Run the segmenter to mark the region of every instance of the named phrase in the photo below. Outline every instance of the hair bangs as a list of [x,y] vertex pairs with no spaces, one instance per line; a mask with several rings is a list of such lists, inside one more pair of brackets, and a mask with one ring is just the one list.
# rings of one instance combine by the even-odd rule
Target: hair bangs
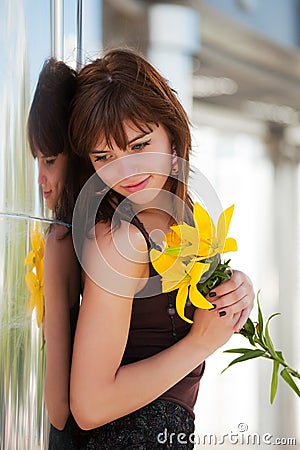
[[45,111],[33,111],[29,116],[27,128],[28,140],[31,152],[34,158],[36,158],[39,151],[46,157],[56,156],[61,153],[65,150],[65,142],[63,138],[59,136],[56,128],[52,124],[53,122],[51,117],[45,117]]
[[[111,90],[105,97],[101,96],[101,101],[98,102],[96,107],[93,112],[93,118],[91,117],[89,123],[93,124],[93,130],[91,130],[91,136],[94,136],[94,141],[91,147],[98,147],[102,145],[107,146],[112,150],[115,143],[121,150],[126,150],[128,143],[128,137],[125,131],[125,124],[132,124],[133,127],[145,134],[152,131],[150,124],[157,121],[157,117],[153,113],[138,97],[134,92],[130,92],[123,90],[120,84],[117,89]],[[88,152],[92,149],[85,149]]]

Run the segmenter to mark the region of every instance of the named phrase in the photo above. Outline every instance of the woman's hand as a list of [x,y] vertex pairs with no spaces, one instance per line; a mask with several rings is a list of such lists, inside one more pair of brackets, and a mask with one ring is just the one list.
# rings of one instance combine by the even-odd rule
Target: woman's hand
[[244,324],[248,317],[253,306],[255,296],[252,284],[249,278],[242,272],[238,271],[234,271],[232,277],[215,288],[213,290],[208,298],[211,303],[216,307],[211,310],[196,309],[193,318],[194,322],[189,333],[194,342],[199,343],[200,347],[206,346],[210,354],[226,343],[234,332],[238,332]]
[[252,283],[248,276],[244,273],[240,271],[234,270],[230,279],[222,283],[211,291],[208,297],[209,301],[215,305],[214,311],[217,312],[221,319],[227,316],[233,316],[236,320],[234,327],[234,332],[239,332],[245,323],[249,316],[254,304],[255,295]]

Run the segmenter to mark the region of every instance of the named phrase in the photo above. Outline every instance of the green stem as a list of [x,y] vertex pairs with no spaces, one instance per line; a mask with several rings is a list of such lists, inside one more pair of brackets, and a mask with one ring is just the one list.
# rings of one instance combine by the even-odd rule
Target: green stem
[[[284,359],[281,358],[277,355],[276,359],[270,352],[268,348],[256,334],[253,338],[253,341],[259,345],[266,353],[266,354],[262,356],[268,359],[275,360],[284,367],[288,369],[289,373],[293,376],[298,379],[300,379],[300,375],[299,372],[293,369],[286,363]],[[250,340],[246,336],[242,335],[243,336],[249,341],[252,346],[257,347],[257,346],[252,344]]]

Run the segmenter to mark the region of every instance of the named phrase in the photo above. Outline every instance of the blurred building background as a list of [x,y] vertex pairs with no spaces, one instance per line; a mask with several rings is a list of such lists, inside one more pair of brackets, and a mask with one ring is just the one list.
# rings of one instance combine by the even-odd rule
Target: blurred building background
[[[24,285],[22,264],[28,245],[28,222],[21,220],[20,214],[29,215],[40,213],[38,190],[34,177],[35,168],[27,147],[25,131],[26,115],[39,73],[46,58],[55,56],[78,68],[106,48],[124,46],[139,50],[165,75],[187,109],[191,120],[194,143],[192,161],[194,166],[206,176],[225,207],[236,204],[230,235],[238,239],[239,251],[232,256],[232,266],[245,271],[252,279],[256,290],[261,289],[261,303],[265,316],[278,311],[282,316],[273,319],[270,329],[277,349],[282,350],[292,367],[300,367],[300,335],[298,322],[300,314],[300,232],[299,168],[300,156],[300,0],[191,0],[183,1],[103,0],[2,0],[0,6],[1,89],[0,94],[1,119],[0,124],[1,189],[0,196],[0,346],[0,450],[47,449],[47,419],[43,408],[40,336],[26,309],[27,293]],[[231,359],[220,351],[207,361],[207,370],[201,385],[196,410],[196,424],[199,435],[212,434],[221,439],[222,435],[233,433],[241,439],[257,432],[261,439],[260,449],[269,444],[263,441],[263,434],[270,433],[274,438],[296,438],[300,444],[300,418],[299,399],[281,380],[274,404],[269,405],[269,390],[272,367],[269,361],[254,360],[238,365],[219,375]],[[225,348],[243,346],[247,343],[236,336]],[[225,438],[224,448],[231,448],[234,443]]]

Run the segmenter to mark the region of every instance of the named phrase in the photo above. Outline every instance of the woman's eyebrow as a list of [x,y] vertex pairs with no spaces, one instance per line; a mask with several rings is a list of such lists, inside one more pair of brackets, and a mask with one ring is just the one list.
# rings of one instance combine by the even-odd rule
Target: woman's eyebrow
[[[136,141],[137,140],[142,138],[152,133],[152,131],[148,131],[150,132],[144,132],[134,137],[129,141],[127,145],[129,145]],[[109,152],[109,150],[107,149],[95,149],[91,151],[90,154],[103,153]]]
[[150,132],[143,132],[143,133],[138,135],[130,140],[128,143],[128,145],[135,141],[148,135],[152,133],[152,131],[148,131]]
[[90,154],[106,153],[110,151],[109,150],[101,149],[95,149],[91,151]]

